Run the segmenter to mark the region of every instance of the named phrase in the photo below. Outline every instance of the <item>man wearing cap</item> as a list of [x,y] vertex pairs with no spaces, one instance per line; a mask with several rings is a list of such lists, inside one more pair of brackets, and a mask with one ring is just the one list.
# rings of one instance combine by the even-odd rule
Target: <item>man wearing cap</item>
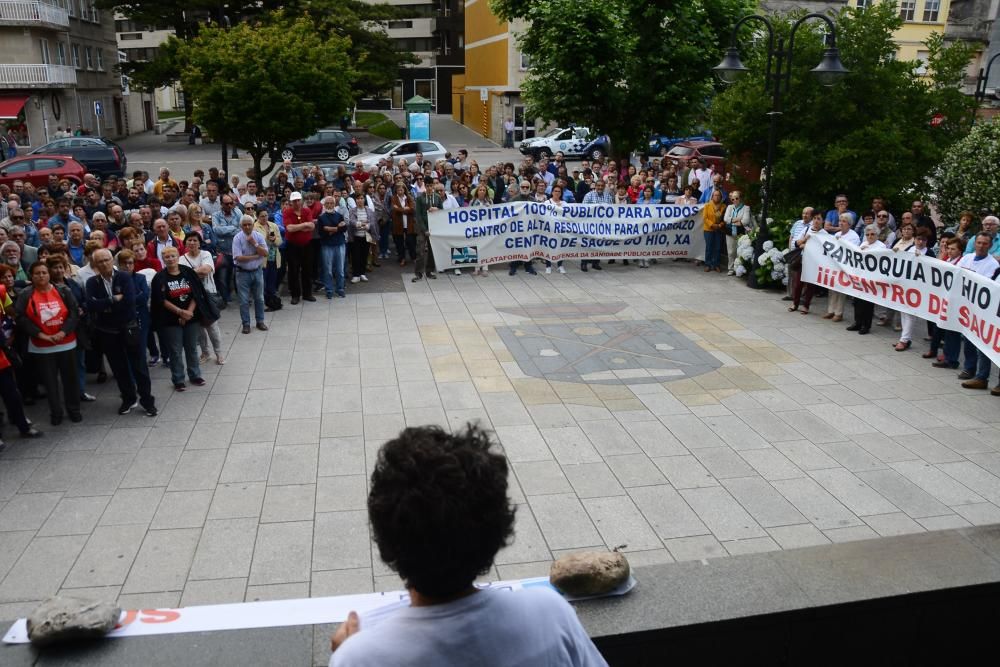
[[286,255],[288,275],[288,284],[292,305],[299,304],[300,298],[308,301],[315,301],[312,292],[312,260],[311,244],[315,225],[311,210],[304,207],[301,192],[292,192],[289,198],[290,205],[282,210],[282,220],[286,230]]
[[422,279],[425,268],[429,279],[436,279],[436,268],[432,251],[429,245],[429,224],[428,213],[440,210],[444,204],[441,197],[434,189],[434,179],[428,176],[423,179],[424,191],[416,197],[414,214],[416,225],[417,247],[417,255],[415,265],[415,275],[411,282],[416,282]]

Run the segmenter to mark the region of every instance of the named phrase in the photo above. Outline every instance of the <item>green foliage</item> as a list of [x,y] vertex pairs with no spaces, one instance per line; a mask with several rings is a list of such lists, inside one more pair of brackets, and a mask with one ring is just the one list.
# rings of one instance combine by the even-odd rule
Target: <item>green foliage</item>
[[[271,22],[277,16],[308,16],[323,38],[346,38],[353,70],[356,74],[351,82],[354,99],[370,96],[390,89],[396,80],[400,66],[420,62],[412,53],[398,51],[379,21],[408,17],[411,13],[405,7],[371,3],[360,0],[241,0],[227,2],[224,7],[216,0],[95,0],[100,9],[115,9],[140,24],[172,28],[179,40],[184,41],[198,34],[203,27],[219,20],[221,10],[233,26],[244,20],[261,25]],[[130,76],[137,89],[150,91],[156,88],[177,83],[187,63],[177,59],[176,44],[162,44],[154,61],[124,63],[121,71]],[[294,59],[287,64],[293,67]]]
[[[974,103],[958,89],[966,66],[971,57],[971,48],[962,42],[946,47],[941,36],[933,36],[927,43],[929,54],[926,76],[917,73],[918,63],[895,60],[894,32],[902,23],[894,3],[882,2],[865,9],[843,9],[835,18],[841,60],[851,72],[832,88],[822,87],[809,72],[822,58],[824,24],[805,23],[796,33],[789,95],[783,97],[783,115],[779,118],[772,207],[775,218],[796,216],[803,204],[829,208],[835,193],[847,193],[859,211],[875,196],[887,197],[891,205],[902,206],[905,197],[925,195],[930,190],[926,177],[948,146],[967,132]],[[765,162],[770,94],[765,92],[766,39],[742,50],[749,74],[714,97],[709,124],[734,154],[747,154],[760,165]],[[788,38],[792,21],[802,15],[772,17],[778,36]],[[929,121],[940,112],[946,120],[935,128]]]
[[614,151],[621,154],[645,146],[651,132],[678,133],[690,130],[704,114],[706,100],[711,91],[711,68],[721,59],[721,47],[735,22],[756,4],[750,0],[666,0],[654,3],[643,0],[605,0],[601,2],[581,2],[577,0],[491,0],[491,9],[504,20],[525,19],[528,23],[517,44],[533,65],[522,87],[528,114],[559,125],[577,123],[610,135]]
[[358,111],[356,114],[356,121],[359,126],[366,127],[370,134],[387,139],[402,139],[404,135],[404,131],[384,114],[378,112],[366,111]]
[[[195,119],[212,136],[237,143],[248,150],[254,159],[256,173],[261,177],[273,168],[275,152],[286,143],[309,135],[319,128],[335,121],[352,102],[350,85],[355,76],[348,52],[348,40],[336,36],[323,37],[314,28],[313,22],[306,16],[291,20],[278,13],[267,24],[254,26],[241,22],[228,30],[215,27],[202,28],[196,37],[178,45],[177,54],[187,65],[181,76],[182,85],[195,104]],[[271,164],[262,171],[262,158],[272,156]]]
[[978,215],[984,207],[996,215],[1000,210],[1000,121],[977,122],[969,134],[948,149],[935,175],[936,202],[937,208],[946,224],[957,224],[960,212],[968,210]]

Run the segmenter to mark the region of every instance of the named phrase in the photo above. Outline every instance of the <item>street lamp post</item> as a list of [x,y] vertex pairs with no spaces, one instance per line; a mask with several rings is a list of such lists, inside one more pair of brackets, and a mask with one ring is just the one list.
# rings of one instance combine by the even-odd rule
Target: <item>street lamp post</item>
[[977,105],[981,105],[986,96],[987,84],[993,64],[1000,58],[1000,53],[992,55],[985,68],[980,68],[977,80],[976,90],[974,95]]
[[763,178],[760,224],[755,243],[751,267],[748,277],[748,286],[757,288],[756,270],[758,266],[758,257],[763,251],[763,244],[769,237],[767,218],[774,190],[772,171],[775,149],[778,117],[782,115],[782,96],[788,93],[791,77],[794,40],[797,29],[807,20],[814,18],[824,21],[829,29],[827,46],[819,64],[811,70],[822,85],[831,86],[849,72],[841,63],[836,45],[835,26],[830,18],[822,14],[810,13],[796,21],[792,27],[786,48],[784,37],[778,37],[776,43],[774,26],[766,17],[754,14],[746,16],[739,20],[733,28],[730,45],[722,61],[713,69],[724,84],[733,84],[744,74],[749,71],[741,62],[737,45],[738,32],[741,26],[751,21],[758,21],[764,25],[768,34],[768,48],[765,75],[765,91],[771,94],[772,100],[769,123],[767,154]]

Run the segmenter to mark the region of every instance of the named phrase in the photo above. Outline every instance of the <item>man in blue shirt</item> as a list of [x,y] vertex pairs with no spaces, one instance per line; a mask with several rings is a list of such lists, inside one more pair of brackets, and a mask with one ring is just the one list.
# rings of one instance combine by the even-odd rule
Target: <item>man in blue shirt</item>
[[[992,255],[1000,261],[1000,234],[998,234],[998,228],[1000,228],[1000,218],[991,215],[985,217],[982,222],[982,232],[992,235],[992,242],[988,254]],[[965,250],[965,254],[974,253],[976,237],[974,236],[969,239]]]
[[852,217],[851,229],[858,223],[858,214],[848,208],[848,199],[846,194],[838,194],[835,198],[835,207],[827,212],[824,222],[824,228],[828,233],[833,234],[837,233],[840,229],[839,221],[841,213],[849,213]]
[[51,230],[57,227],[62,227],[65,234],[68,238],[69,232],[69,226],[70,222],[80,222],[79,218],[71,213],[71,202],[68,197],[64,197],[58,201],[58,210],[57,214],[49,218],[47,225]]

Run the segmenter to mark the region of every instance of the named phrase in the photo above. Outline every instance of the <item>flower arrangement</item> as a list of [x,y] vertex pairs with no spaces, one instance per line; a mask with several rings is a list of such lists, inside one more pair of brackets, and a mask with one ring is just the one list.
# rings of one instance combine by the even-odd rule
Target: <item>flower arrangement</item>
[[738,238],[736,254],[737,255],[734,264],[734,269],[736,276],[741,277],[745,276],[749,270],[752,264],[753,252],[753,241],[748,233]]

